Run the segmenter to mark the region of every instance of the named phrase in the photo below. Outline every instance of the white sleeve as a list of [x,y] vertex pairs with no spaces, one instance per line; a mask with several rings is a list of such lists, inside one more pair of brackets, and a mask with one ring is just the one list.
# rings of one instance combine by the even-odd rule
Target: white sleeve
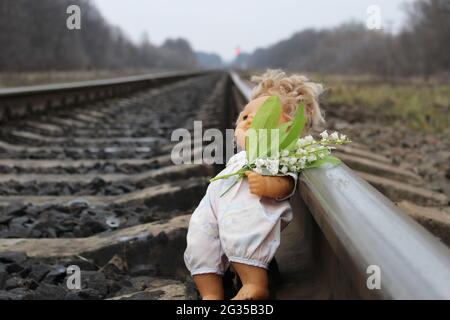
[[287,173],[284,175],[278,175],[281,176],[289,176],[293,178],[294,180],[294,186],[291,193],[288,195],[282,198],[276,198],[275,200],[279,201],[283,201],[288,199],[294,195],[296,191],[297,187],[298,175],[297,173]]

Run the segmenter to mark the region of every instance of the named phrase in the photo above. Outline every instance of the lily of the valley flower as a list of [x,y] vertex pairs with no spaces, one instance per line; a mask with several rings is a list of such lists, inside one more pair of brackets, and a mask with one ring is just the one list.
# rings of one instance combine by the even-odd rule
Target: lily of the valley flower
[[306,143],[304,139],[303,138],[299,138],[301,139],[298,139],[297,144],[296,142],[297,147],[303,147]]
[[[326,130],[321,133],[321,140],[316,140],[310,135],[298,139],[294,150],[289,149],[281,150],[273,156],[269,158],[258,158],[252,163],[247,163],[240,169],[236,172],[216,177],[210,180],[211,182],[216,180],[225,179],[234,176],[241,178],[245,177],[245,171],[252,170],[259,174],[265,175],[269,174],[274,176],[279,174],[298,173],[309,168],[313,168],[319,166],[323,163],[339,163],[338,159],[331,156],[331,151],[337,148],[333,145],[349,144],[351,141],[344,135],[334,131],[330,136]],[[316,162],[320,160],[320,165]]]
[[255,161],[255,165],[258,167],[261,167],[265,165],[266,163],[265,159],[262,159],[260,158]]
[[330,140],[334,141],[339,140],[339,136],[337,132],[333,132],[330,136]]
[[307,136],[303,138],[298,139],[297,143],[297,147],[304,147],[313,144],[315,142],[314,138],[310,135]]
[[279,161],[278,159],[274,159],[269,161],[268,169],[271,174],[274,175],[278,174],[279,166]]

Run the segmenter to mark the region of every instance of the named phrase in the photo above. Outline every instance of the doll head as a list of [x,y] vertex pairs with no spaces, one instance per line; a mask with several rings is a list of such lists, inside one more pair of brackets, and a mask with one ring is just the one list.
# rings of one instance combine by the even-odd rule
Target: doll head
[[[254,117],[260,108],[264,103],[269,96],[263,96],[258,98],[251,100],[244,108],[239,115],[236,123],[236,127],[235,134],[236,142],[241,149],[245,149],[245,138],[247,131],[251,126]],[[283,123],[289,121],[289,120],[284,111],[280,117],[279,123]]]
[[286,122],[292,119],[296,114],[299,103],[303,102],[305,106],[306,120],[304,135],[324,122],[318,102],[318,96],[323,92],[322,85],[311,82],[304,76],[295,74],[288,76],[281,70],[268,70],[262,76],[256,77],[252,77],[252,81],[258,84],[252,92],[252,99],[244,108],[237,119],[235,135],[237,144],[243,149],[245,149],[245,136],[246,132],[250,127],[254,116],[269,96],[278,96],[282,104],[282,114],[280,118],[280,123]]
[[305,113],[307,120],[304,133],[306,134],[325,122],[319,107],[318,98],[323,91],[322,85],[309,81],[305,76],[297,74],[293,74],[289,76],[281,70],[272,70],[268,69],[262,76],[253,76],[251,81],[257,84],[252,93],[252,100],[257,98],[275,95],[279,97],[281,101],[284,115],[290,120],[295,116],[300,101],[305,104]]

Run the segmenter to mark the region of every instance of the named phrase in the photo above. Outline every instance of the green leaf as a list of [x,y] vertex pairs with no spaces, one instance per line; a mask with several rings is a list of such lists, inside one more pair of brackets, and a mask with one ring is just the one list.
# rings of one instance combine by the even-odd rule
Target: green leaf
[[330,164],[337,165],[341,163],[341,160],[333,156],[325,156],[324,158],[320,159],[317,160],[310,164],[307,168],[317,168],[325,164]]
[[277,96],[269,96],[263,104],[258,111],[253,119],[251,128],[256,130],[261,129],[272,129],[277,127],[282,111],[280,98]]
[[256,141],[246,138],[246,143],[247,159],[249,163],[253,162],[259,157],[264,157],[270,155],[272,150],[279,150],[279,146],[274,146],[272,142],[272,134],[271,130],[277,128],[282,111],[280,98],[277,96],[269,96],[260,108],[253,119],[251,129],[256,133]]
[[[293,123],[291,119],[290,121],[280,124],[278,128],[282,134],[287,134],[287,131],[292,124]],[[280,136],[281,138],[281,133]]]
[[257,137],[257,152],[255,156],[257,158],[261,158],[270,157],[279,153],[279,129],[259,129]]
[[[258,152],[258,140],[255,145],[249,142],[254,140],[250,139],[249,138],[247,135],[245,142],[246,140],[246,151],[247,159],[248,163],[252,163],[256,160]],[[255,138],[258,139],[258,137]]]
[[306,123],[306,118],[304,114],[304,104],[301,102],[299,105],[293,124],[290,128],[290,130],[280,138],[280,148],[281,150],[285,149],[289,150],[293,150],[298,139],[300,135],[303,130]]

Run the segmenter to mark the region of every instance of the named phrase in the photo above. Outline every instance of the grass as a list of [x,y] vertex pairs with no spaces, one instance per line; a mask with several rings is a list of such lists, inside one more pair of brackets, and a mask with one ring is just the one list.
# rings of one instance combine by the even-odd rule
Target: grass
[[[417,78],[405,78],[393,80],[380,79],[370,75],[337,75],[297,72],[305,74],[312,80],[323,84],[326,90],[321,99],[322,104],[337,104],[364,109],[371,117],[375,115],[376,120],[393,125],[410,128],[421,132],[442,133],[450,133],[450,83],[433,79],[427,82]],[[250,78],[250,74],[262,74],[265,70],[255,70],[255,71],[243,73],[243,77]]]
[[365,76],[338,76],[310,75],[313,80],[323,83],[328,92],[327,92],[322,100],[324,103],[348,105],[367,109],[370,114],[374,114],[385,121],[388,119],[395,124],[426,132],[441,132],[448,131],[450,127],[450,84],[432,84],[414,80],[404,80],[388,81],[378,80]]

